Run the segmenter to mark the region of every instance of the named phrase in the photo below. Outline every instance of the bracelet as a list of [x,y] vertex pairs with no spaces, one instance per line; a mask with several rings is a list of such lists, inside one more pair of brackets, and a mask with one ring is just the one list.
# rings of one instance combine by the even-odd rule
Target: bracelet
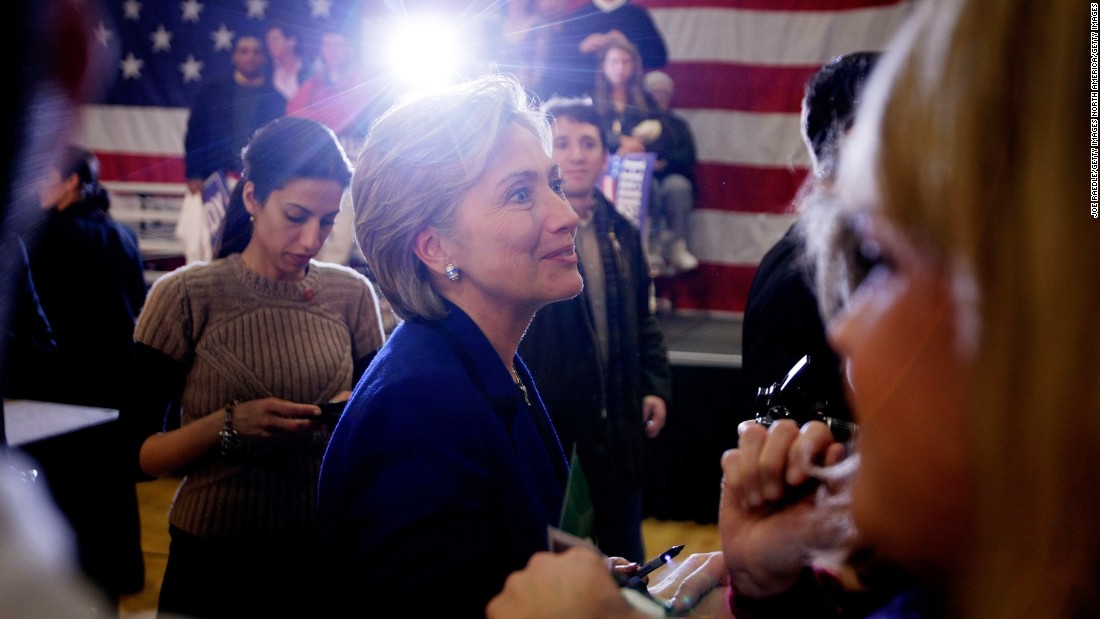
[[227,403],[225,407],[225,415],[223,428],[219,433],[221,454],[224,456],[239,448],[241,444],[240,438],[232,423],[235,408],[240,402],[235,399]]

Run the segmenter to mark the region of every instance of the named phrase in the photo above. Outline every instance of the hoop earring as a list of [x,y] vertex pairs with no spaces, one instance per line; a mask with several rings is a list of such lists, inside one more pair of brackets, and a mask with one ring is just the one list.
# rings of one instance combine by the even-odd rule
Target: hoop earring
[[450,262],[445,265],[445,273],[447,278],[452,282],[456,282],[460,279],[461,273],[454,263]]

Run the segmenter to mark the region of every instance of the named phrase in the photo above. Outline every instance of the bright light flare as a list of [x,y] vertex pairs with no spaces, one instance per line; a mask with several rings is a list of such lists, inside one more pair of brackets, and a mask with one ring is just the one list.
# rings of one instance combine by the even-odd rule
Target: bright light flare
[[461,68],[466,61],[464,42],[454,26],[437,17],[410,17],[394,26],[386,47],[387,62],[393,75],[409,88],[416,89],[441,87],[458,81]]

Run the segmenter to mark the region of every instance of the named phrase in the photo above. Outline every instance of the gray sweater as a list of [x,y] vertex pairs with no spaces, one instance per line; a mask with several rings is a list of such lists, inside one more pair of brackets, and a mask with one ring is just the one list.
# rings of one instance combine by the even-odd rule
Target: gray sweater
[[[346,267],[313,261],[304,280],[289,282],[268,280],[251,271],[237,253],[224,259],[189,265],[164,276],[153,285],[136,327],[134,340],[161,351],[189,367],[182,396],[182,424],[220,411],[232,399],[243,401],[272,396],[296,402],[320,404],[343,390],[353,389],[353,363],[379,349],[384,339],[376,292],[365,277]],[[195,536],[253,541],[300,540],[313,533],[318,473],[328,433],[312,432],[266,441],[245,441],[241,449],[224,457],[215,449],[187,469],[168,516],[171,524]]]

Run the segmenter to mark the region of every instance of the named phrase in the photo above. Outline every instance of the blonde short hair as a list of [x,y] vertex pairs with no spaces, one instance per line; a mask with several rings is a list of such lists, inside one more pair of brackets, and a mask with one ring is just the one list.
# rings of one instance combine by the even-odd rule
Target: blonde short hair
[[512,77],[494,73],[443,90],[413,94],[398,101],[374,123],[356,164],[352,185],[356,237],[373,278],[399,318],[441,319],[446,314],[444,302],[432,286],[427,268],[413,252],[413,244],[420,231],[430,226],[445,232],[453,227],[456,209],[473,183],[484,173],[487,162],[504,130],[513,123],[535,133],[548,156],[551,148],[550,128],[544,116],[534,107],[520,84]]

